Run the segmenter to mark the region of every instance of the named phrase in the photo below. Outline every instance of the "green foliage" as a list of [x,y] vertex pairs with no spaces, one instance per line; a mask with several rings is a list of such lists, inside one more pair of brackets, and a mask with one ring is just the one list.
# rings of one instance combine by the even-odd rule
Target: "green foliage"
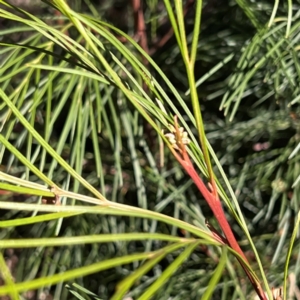
[[[170,144],[164,134],[169,131],[175,114],[189,136],[188,154],[206,183],[214,177],[229,220],[249,260],[248,271],[258,277],[271,297],[270,286],[284,286],[285,298],[289,275],[300,278],[298,233],[299,221],[299,69],[299,5],[288,1],[287,7],[258,2],[226,1],[222,3],[196,1],[189,11],[189,1],[145,1],[143,13],[147,30],[149,52],[137,42],[130,3],[103,1],[98,6],[89,1],[71,1],[71,7],[63,0],[45,1],[39,13],[29,12],[29,8],[0,1],[0,22],[7,26],[1,30],[0,55],[0,173],[1,243],[0,268],[4,284],[0,288],[0,295],[8,294],[13,299],[33,299],[49,294],[55,299],[185,299],[245,299],[254,295],[252,287],[235,258],[238,254],[221,242],[208,228],[206,223],[217,225],[201,195],[169,150]],[[157,43],[167,32],[172,26],[173,38],[160,47]],[[218,111],[219,106],[225,111],[225,119]]]

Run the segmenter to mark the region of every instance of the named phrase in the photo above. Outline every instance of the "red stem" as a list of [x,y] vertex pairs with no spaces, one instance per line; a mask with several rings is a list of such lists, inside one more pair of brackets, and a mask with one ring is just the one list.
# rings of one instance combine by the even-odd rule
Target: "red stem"
[[[173,149],[173,153],[182,166],[186,171],[192,179],[205,199],[211,209],[219,224],[225,236],[230,247],[238,253],[239,253],[246,263],[249,263],[244,253],[237,242],[229,224],[227,220],[217,193],[217,191],[210,192],[194,168],[192,163],[187,153],[184,145],[180,145],[181,151],[181,156]],[[267,300],[266,296],[260,284],[253,276],[249,271],[246,266],[242,259],[237,258],[248,277],[252,285],[256,291],[261,300]]]
[[234,250],[238,252],[245,261],[249,262],[241,249],[234,236],[230,226],[225,216],[222,206],[221,201],[212,194],[207,188],[201,179],[198,175],[191,162],[187,156],[188,162],[185,157],[184,162],[182,165],[186,171],[193,180],[196,185],[206,200],[209,206],[213,212],[229,244]]

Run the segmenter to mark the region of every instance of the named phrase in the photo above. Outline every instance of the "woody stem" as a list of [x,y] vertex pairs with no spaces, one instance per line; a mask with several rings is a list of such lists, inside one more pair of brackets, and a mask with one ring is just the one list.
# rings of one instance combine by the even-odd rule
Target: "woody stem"
[[254,277],[246,267],[245,262],[248,263],[248,261],[244,253],[237,242],[229,224],[224,213],[221,202],[218,196],[217,191],[210,192],[201,179],[197,173],[187,153],[184,145],[180,145],[181,151],[180,149],[181,155],[179,155],[173,148],[172,151],[176,158],[192,179],[205,199],[211,209],[219,224],[223,232],[230,247],[238,253],[244,259],[237,258],[241,265],[261,300],[265,300],[267,299],[258,280]]

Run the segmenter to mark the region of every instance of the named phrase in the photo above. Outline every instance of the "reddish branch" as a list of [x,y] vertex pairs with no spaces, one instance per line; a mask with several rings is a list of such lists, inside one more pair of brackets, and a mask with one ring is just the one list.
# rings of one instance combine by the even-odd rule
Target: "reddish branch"
[[[158,49],[163,47],[172,37],[174,33],[173,27],[171,26],[170,28],[164,36],[151,48],[150,47],[149,54],[152,55],[158,50]],[[188,0],[185,5],[184,10],[184,15],[185,17],[187,13],[194,3],[194,0]]]
[[[148,44],[147,38],[145,21],[142,7],[141,0],[132,0],[132,6],[134,18],[135,37],[136,36],[137,38],[139,43],[143,50],[147,53],[149,53]],[[145,58],[143,63],[148,64],[148,62]]]
[[[150,56],[154,54],[158,49],[163,47],[172,37],[174,33],[173,27],[170,27],[170,28],[160,40],[156,43],[149,49],[148,46],[146,27],[143,10],[142,5],[142,1],[140,0],[132,0],[132,7],[134,18],[135,37],[136,37],[140,45],[146,53],[148,53]],[[194,0],[187,0],[184,9],[184,16],[185,16],[193,5],[194,4]],[[147,63],[146,59],[144,62]]]
[[251,282],[259,297],[263,300],[267,300],[265,293],[264,293],[260,284],[258,281],[248,269],[244,262],[245,261],[248,265],[248,261],[244,253],[237,242],[229,224],[224,213],[220,199],[219,199],[217,191],[210,191],[199,176],[192,163],[186,150],[185,143],[182,142],[182,131],[180,131],[177,121],[177,117],[175,117],[175,127],[176,147],[170,149],[178,161],[192,179],[203,196],[211,209],[223,232],[226,238],[226,240],[220,236],[214,228],[213,232],[214,236],[218,235],[218,239],[224,242],[224,241],[234,250],[240,255],[242,259],[237,258],[241,265]]

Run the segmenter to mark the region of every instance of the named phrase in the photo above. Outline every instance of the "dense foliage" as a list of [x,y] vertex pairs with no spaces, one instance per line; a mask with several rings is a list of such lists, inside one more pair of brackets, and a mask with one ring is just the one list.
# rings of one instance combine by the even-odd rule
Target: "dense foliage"
[[[300,182],[299,163],[300,87],[299,40],[300,16],[298,3],[273,4],[268,1],[208,1],[201,4],[201,0],[95,1],[74,1],[52,0],[40,4],[35,1],[11,2],[0,1],[0,169],[0,219],[2,251],[0,257],[1,280],[0,295],[10,294],[11,299],[113,299],[206,299],[254,299],[255,292],[230,246],[228,250],[210,231],[214,226],[219,233],[218,223],[201,194],[174,155],[165,134],[173,130],[175,114],[189,137],[188,154],[207,186],[215,179],[227,218],[254,272],[265,289],[289,285],[284,297],[299,298],[300,259],[298,238]],[[202,13],[199,40],[196,27],[199,7]]]

